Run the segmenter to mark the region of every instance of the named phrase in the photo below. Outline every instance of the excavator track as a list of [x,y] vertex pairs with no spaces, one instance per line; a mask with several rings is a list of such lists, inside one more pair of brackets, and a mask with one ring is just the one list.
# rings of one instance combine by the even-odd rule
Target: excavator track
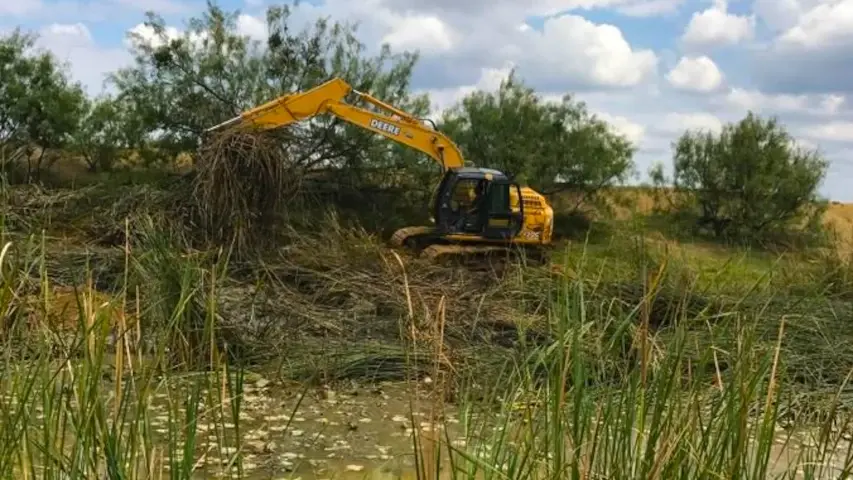
[[466,267],[481,268],[493,267],[497,263],[507,258],[509,251],[506,247],[498,246],[463,245],[447,244],[433,244],[424,249],[421,253],[421,257],[426,259],[436,264],[445,265],[462,265]]
[[426,226],[414,226],[407,227],[397,230],[391,238],[390,242],[392,246],[398,248],[405,247],[417,249],[425,247],[433,237],[435,232],[434,227]]
[[520,261],[523,256],[528,262],[541,263],[547,260],[542,251],[530,249],[520,249],[514,246],[494,245],[469,245],[447,244],[434,244],[425,248],[421,253],[421,257],[425,258],[436,264],[459,264],[469,267],[475,267],[492,268],[498,265],[510,262]]
[[538,263],[541,259],[538,250],[533,251],[534,255],[530,256],[530,249],[507,245],[494,245],[446,243],[440,236],[436,235],[434,227],[424,226],[413,226],[397,230],[391,238],[389,243],[395,248],[404,248],[419,257],[440,265],[460,265],[470,268],[479,269],[483,268],[490,269],[499,264],[504,264],[508,261],[518,260],[523,250],[528,259]]

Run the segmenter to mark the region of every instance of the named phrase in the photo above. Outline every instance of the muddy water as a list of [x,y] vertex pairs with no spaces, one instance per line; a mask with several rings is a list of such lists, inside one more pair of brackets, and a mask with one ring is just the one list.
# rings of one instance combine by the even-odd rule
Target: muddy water
[[[848,477],[853,467],[853,447],[850,436],[846,435],[833,444],[825,447],[819,452],[815,450],[818,444],[819,433],[817,429],[789,432],[777,426],[775,439],[770,453],[767,471],[770,476],[778,479],[795,470],[795,478],[835,479]],[[810,469],[809,475],[806,475],[805,469]]]
[[[227,464],[238,453],[241,458],[244,478],[300,478],[304,480],[328,478],[415,478],[413,447],[413,434],[416,430],[423,435],[438,431],[444,441],[445,429],[454,443],[463,444],[464,439],[458,436],[461,425],[454,410],[447,406],[437,425],[430,421],[430,402],[424,399],[415,402],[414,415],[410,400],[411,396],[405,385],[384,384],[376,387],[354,387],[337,391],[325,389],[312,391],[306,394],[295,389],[247,386],[244,393],[239,422],[234,422],[226,405],[224,419],[219,422],[199,422],[199,452],[208,465]],[[153,404],[154,425],[160,435],[167,434],[166,397],[161,395]],[[199,478],[215,477],[220,469],[210,466],[201,469]],[[234,438],[235,427],[240,429],[241,444],[238,448]],[[221,429],[224,424],[227,431],[223,439]]]
[[[241,459],[243,478],[256,479],[300,478],[304,480],[333,479],[415,479],[412,435],[416,432],[426,435],[435,428],[429,421],[432,404],[428,398],[412,399],[408,385],[387,383],[375,386],[356,386],[309,390],[305,396],[298,386],[276,384],[263,379],[254,379],[246,385],[237,421],[230,416],[230,405],[224,405],[224,418],[215,420],[208,401],[200,415],[194,460],[199,465],[196,478],[236,478],[236,468],[226,468],[236,457]],[[779,426],[770,457],[769,477],[778,477],[790,471],[801,449],[816,444],[807,431],[798,432],[789,439],[790,434]],[[185,420],[180,405],[170,404],[170,396],[163,390],[155,392],[149,412],[155,435],[154,443],[161,459],[168,444],[169,410],[177,414],[178,421]],[[460,447],[465,444],[461,414],[451,405],[444,405],[440,431],[442,442],[446,438]],[[834,448],[817,478],[839,478],[840,472],[830,467],[842,468],[850,446],[850,436]],[[180,403],[186,398],[183,392],[172,391],[171,399]],[[500,417],[489,416],[482,420],[502,424]],[[801,468],[796,478],[807,478]],[[439,476],[450,479],[450,472],[445,471]],[[429,391],[430,385],[420,384],[421,389]],[[483,433],[480,425],[476,425],[473,431]],[[168,477],[168,468],[164,465],[164,478]],[[43,418],[37,405],[37,418]],[[414,407],[414,418],[409,417]]]
[[[414,463],[412,435],[415,431],[426,434],[436,428],[429,422],[430,402],[424,399],[414,404],[414,418],[409,417],[412,411],[411,396],[406,385],[384,384],[380,386],[314,390],[303,396],[297,388],[284,388],[261,381],[247,386],[238,423],[227,417],[223,421],[227,431],[224,438],[216,432],[218,426],[200,421],[197,460],[204,458],[205,467],[198,468],[198,478],[227,477],[219,465],[226,464],[238,455],[242,460],[243,477],[251,479],[285,478],[318,479],[387,479],[416,478]],[[814,444],[807,431],[792,435],[781,427],[777,429],[778,438],[772,449],[768,470],[771,477],[779,477],[790,471],[797,458],[800,449]],[[457,445],[465,445],[459,414],[452,406],[445,406],[439,430],[446,428],[448,438]],[[839,478],[839,471],[830,467],[842,468],[850,441],[844,441],[833,451],[816,478]],[[162,435],[166,430],[165,399],[161,397],[153,409],[155,426]],[[235,427],[240,429],[240,446],[234,441]],[[441,472],[441,478],[451,478],[450,471]],[[801,468],[795,478],[806,478]]]

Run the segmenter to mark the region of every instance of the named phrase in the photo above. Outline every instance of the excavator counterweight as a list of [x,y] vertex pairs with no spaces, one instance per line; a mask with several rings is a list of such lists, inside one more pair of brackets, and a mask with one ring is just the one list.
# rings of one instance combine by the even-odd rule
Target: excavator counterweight
[[[456,144],[443,133],[419,119],[368,94],[355,90],[343,79],[335,78],[301,93],[287,94],[249,110],[207,130],[214,131],[228,127],[239,126],[266,129],[279,128],[320,115],[328,114],[426,154],[440,165],[443,176],[434,193],[431,209],[433,225],[409,227],[398,230],[391,238],[391,245],[411,248],[434,260],[463,256],[468,258],[510,251],[514,247],[543,247],[551,244],[553,229],[553,210],[543,196],[531,188],[520,185],[504,173],[493,169],[466,166],[462,153]],[[345,102],[351,94],[374,108],[370,109]]]

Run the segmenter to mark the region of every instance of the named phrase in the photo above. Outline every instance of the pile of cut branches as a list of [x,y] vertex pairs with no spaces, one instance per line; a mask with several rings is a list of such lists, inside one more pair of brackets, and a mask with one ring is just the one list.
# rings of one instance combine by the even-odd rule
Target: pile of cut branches
[[195,183],[193,191],[201,226],[207,240],[220,244],[232,245],[237,256],[263,248],[276,236],[272,235],[280,222],[289,202],[299,194],[301,183],[301,170],[288,147],[289,143],[275,132],[233,128],[215,134],[206,139],[197,156]]

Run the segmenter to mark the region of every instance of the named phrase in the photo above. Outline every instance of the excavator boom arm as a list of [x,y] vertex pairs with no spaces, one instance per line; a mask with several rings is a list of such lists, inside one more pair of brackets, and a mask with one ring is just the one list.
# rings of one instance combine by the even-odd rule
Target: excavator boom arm
[[[440,164],[443,169],[456,168],[464,166],[464,160],[458,147],[444,134],[426,126],[422,120],[366,94],[354,90],[342,79],[337,78],[301,93],[285,95],[243,113],[239,116],[208,129],[212,131],[234,124],[250,125],[262,129],[271,129],[287,125],[325,113],[329,113],[349,123],[371,131],[425,153]],[[346,103],[344,99],[350,92],[354,92],[363,100],[381,109],[391,112],[392,115],[373,111]]]

